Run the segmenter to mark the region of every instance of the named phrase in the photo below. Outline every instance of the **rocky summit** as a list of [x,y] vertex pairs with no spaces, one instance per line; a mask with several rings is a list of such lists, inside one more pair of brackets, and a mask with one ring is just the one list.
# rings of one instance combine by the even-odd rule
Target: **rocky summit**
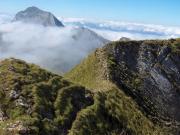
[[26,10],[18,12],[15,16],[13,20],[14,21],[20,21],[26,23],[39,24],[45,26],[55,26],[62,27],[64,26],[52,13],[44,11],[36,7],[30,7],[26,9]]

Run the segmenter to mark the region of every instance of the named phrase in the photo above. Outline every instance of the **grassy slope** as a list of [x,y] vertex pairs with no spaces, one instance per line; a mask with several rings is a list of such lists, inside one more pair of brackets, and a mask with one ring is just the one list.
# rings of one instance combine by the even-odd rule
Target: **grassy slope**
[[[111,135],[125,134],[136,135],[171,135],[164,129],[160,128],[160,126],[151,122],[140,110],[137,104],[113,83],[109,79],[108,63],[115,64],[108,58],[103,49],[99,49],[71,71],[65,77],[92,90],[91,92],[80,86],[65,80],[61,77],[46,71],[32,64],[27,64],[23,61],[12,59],[5,60],[0,63],[0,109],[5,112],[8,118],[6,121],[0,121],[0,134],[9,134],[13,132],[7,131],[10,125],[18,121],[22,122],[22,125],[30,129],[29,133],[34,134],[57,134],[62,133],[73,135],[102,135],[106,134]],[[16,91],[20,95],[14,99],[9,96],[12,90]],[[24,105],[15,105],[18,99],[24,100]],[[176,43],[172,46],[175,52],[179,51],[179,47]],[[27,102],[29,106],[25,106]],[[18,131],[13,131],[14,133]]]
[[86,60],[83,61],[69,72],[66,75],[65,73],[65,78],[66,78],[72,81],[81,85],[83,85],[91,89],[95,89],[97,91],[108,90],[111,86],[110,82],[106,79],[106,76],[108,71],[105,70],[107,69],[106,66],[107,66],[104,58],[102,58],[106,55],[104,55],[104,51],[100,49],[97,50],[97,51],[93,53],[88,56],[88,60],[84,59]]
[[[93,106],[88,107],[80,112],[77,117],[72,127],[71,132],[77,134],[77,135],[82,134],[92,134],[90,133],[99,134],[118,134],[123,133],[139,135],[150,135],[165,134],[163,130],[158,125],[154,125],[139,109],[137,104],[129,97],[125,95],[123,91],[116,87],[117,86],[108,80],[108,72],[106,61],[111,62],[106,56],[103,50],[98,50],[92,54],[79,65],[78,65],[71,71],[65,75],[65,77],[75,82],[97,91],[98,91],[95,97],[95,102]],[[102,76],[103,73],[107,76]],[[81,128],[79,127],[83,127],[83,131]]]
[[[27,64],[23,61],[14,59],[8,59],[0,62],[0,110],[3,111],[7,118],[8,119],[4,121],[0,121],[0,134],[14,134],[19,133],[19,128],[21,127],[25,130],[27,130],[28,134],[39,134],[46,135],[50,134],[67,133],[68,129],[70,129],[71,125],[75,118],[78,111],[87,106],[92,105],[93,101],[91,97],[91,93],[83,87],[74,84],[65,80],[61,77],[46,71],[35,65],[31,64]],[[12,91],[19,95],[16,97],[11,96]]]

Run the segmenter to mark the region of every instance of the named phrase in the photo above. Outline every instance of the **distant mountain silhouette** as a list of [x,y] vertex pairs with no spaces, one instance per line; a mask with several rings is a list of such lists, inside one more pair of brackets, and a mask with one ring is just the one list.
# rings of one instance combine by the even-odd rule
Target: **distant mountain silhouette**
[[15,16],[16,17],[12,20],[15,21],[21,21],[26,23],[30,23],[39,24],[46,26],[56,26],[61,27],[65,26],[51,13],[46,11],[44,11],[36,7],[28,7],[26,10],[18,12]]

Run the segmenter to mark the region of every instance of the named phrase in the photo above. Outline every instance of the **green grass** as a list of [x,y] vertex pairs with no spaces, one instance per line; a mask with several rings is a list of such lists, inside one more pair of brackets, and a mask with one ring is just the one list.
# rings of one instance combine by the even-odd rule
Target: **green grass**
[[[65,132],[70,129],[72,123],[76,117],[76,113],[83,108],[94,103],[91,96],[86,97],[87,95],[91,95],[90,92],[83,87],[74,84],[66,80],[62,77],[54,74],[43,69],[33,64],[28,64],[23,61],[11,58],[0,62],[0,101],[0,108],[7,116],[9,119],[3,122],[0,122],[0,133],[4,134],[9,132],[7,130],[9,126],[18,121],[21,121],[23,125],[28,127],[30,130],[30,134],[46,135],[57,134],[62,131]],[[17,92],[19,95],[15,98],[10,98],[10,93],[12,90]],[[27,104],[27,107],[16,103],[18,99],[23,99],[23,104]],[[17,129],[13,129],[13,132],[18,132]]]
[[111,90],[106,92],[101,92],[97,93],[95,97],[95,101],[94,105],[88,107],[80,112],[77,117],[73,124],[71,129],[69,135],[93,135],[91,134],[102,135],[106,134],[109,135],[114,135],[119,134],[125,132],[126,134],[137,135],[165,135],[165,133],[161,130],[159,126],[155,125],[139,111],[138,107],[133,101],[130,97],[128,97],[122,92],[115,88]]
[[[9,134],[6,130],[8,127],[8,123],[14,123],[17,121],[21,121],[26,126],[30,128],[31,134],[36,135],[56,135],[62,133],[72,135],[117,135],[121,134],[136,135],[170,135],[169,130],[161,126],[157,123],[153,123],[140,108],[135,101],[129,96],[125,94],[123,90],[119,88],[116,84],[112,82],[110,74],[111,74],[113,69],[119,68],[113,56],[106,54],[110,52],[112,47],[116,47],[122,44],[128,44],[128,42],[114,42],[106,47],[97,50],[91,54],[87,58],[65,75],[65,78],[59,76],[40,68],[40,67],[33,64],[28,64],[23,61],[15,59],[8,59],[0,62],[0,107],[7,115],[9,119],[3,122],[0,122],[0,134]],[[16,99],[9,98],[9,93],[13,90],[20,92],[18,98],[23,97],[27,100],[24,101],[29,105],[28,107],[16,105]],[[137,88],[141,85],[141,79],[137,76],[131,76],[131,81],[128,82],[132,87]],[[169,45],[170,42],[149,40],[151,41],[145,41],[146,44],[155,46],[157,43],[161,45]],[[177,53],[179,48],[179,41],[177,40],[170,46],[173,52]],[[133,46],[143,41],[130,41]],[[118,74],[119,71],[113,73]]]
[[[73,82],[87,87],[93,91],[94,89],[95,93],[97,91],[105,91],[112,87],[112,84],[106,78],[108,74],[106,62],[106,58],[103,50],[100,49],[95,52],[89,55],[88,58],[83,61],[78,65],[71,70],[71,71],[66,74],[65,73],[65,78],[66,78],[71,81],[73,81]],[[98,56],[100,57],[97,57]]]
[[[90,89],[92,89],[95,94],[94,99],[94,104],[86,108],[79,112],[76,119],[73,123],[72,128],[69,133],[71,135],[92,135],[90,134],[103,135],[105,134],[110,135],[114,135],[126,132],[126,134],[139,135],[165,135],[165,134],[160,126],[153,123],[145,116],[136,103],[132,98],[128,96],[112,82],[102,75],[104,72],[111,73],[107,70],[113,65],[117,65],[113,57],[109,57],[109,55],[102,55],[102,50],[98,50],[92,54],[80,64],[73,69],[68,73],[64,76],[75,82],[85,86]],[[130,85],[138,87],[140,85],[141,81],[137,76]],[[107,66],[103,67],[102,63]]]
[[172,43],[171,50],[172,48],[172,52],[176,53],[180,53],[180,38],[178,38]]

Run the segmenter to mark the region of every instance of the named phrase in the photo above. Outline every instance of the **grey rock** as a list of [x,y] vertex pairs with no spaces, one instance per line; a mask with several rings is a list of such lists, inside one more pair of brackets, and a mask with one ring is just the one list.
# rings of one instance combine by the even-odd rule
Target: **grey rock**
[[[180,53],[171,51],[171,42],[167,40],[157,41],[158,40],[150,41],[130,41],[126,42],[120,41],[114,45],[105,47],[110,55],[114,57],[114,61],[117,65],[111,67],[111,71],[110,78],[114,82],[126,92],[129,95],[133,97],[139,105],[139,106],[143,108],[147,114],[155,118],[159,118],[162,120],[167,120],[171,119],[173,121],[180,121],[180,113],[176,113],[180,111],[180,63]],[[136,84],[135,80],[140,80],[138,84]]]
[[9,92],[9,97],[12,99],[17,99],[18,98],[20,94],[15,90],[11,90],[10,94]]
[[28,103],[27,103],[25,98],[21,96],[20,95],[19,100],[18,98],[15,102],[16,106],[29,107]]
[[160,69],[157,69],[153,68],[150,72],[150,74],[155,81],[156,82],[156,86],[157,84],[158,86],[161,91],[165,91],[165,92],[169,93],[169,92],[172,88],[171,84],[168,79],[164,76],[163,77],[163,73],[160,73],[162,72],[158,70]]
[[26,9],[26,10],[18,12],[15,16],[16,17],[12,20],[15,21],[20,21],[25,23],[29,23],[38,24],[46,26],[55,26],[62,27],[64,26],[52,13],[41,10],[39,8],[35,7],[30,7]]
[[121,41],[130,41],[131,39],[126,37],[122,37],[118,40]]

